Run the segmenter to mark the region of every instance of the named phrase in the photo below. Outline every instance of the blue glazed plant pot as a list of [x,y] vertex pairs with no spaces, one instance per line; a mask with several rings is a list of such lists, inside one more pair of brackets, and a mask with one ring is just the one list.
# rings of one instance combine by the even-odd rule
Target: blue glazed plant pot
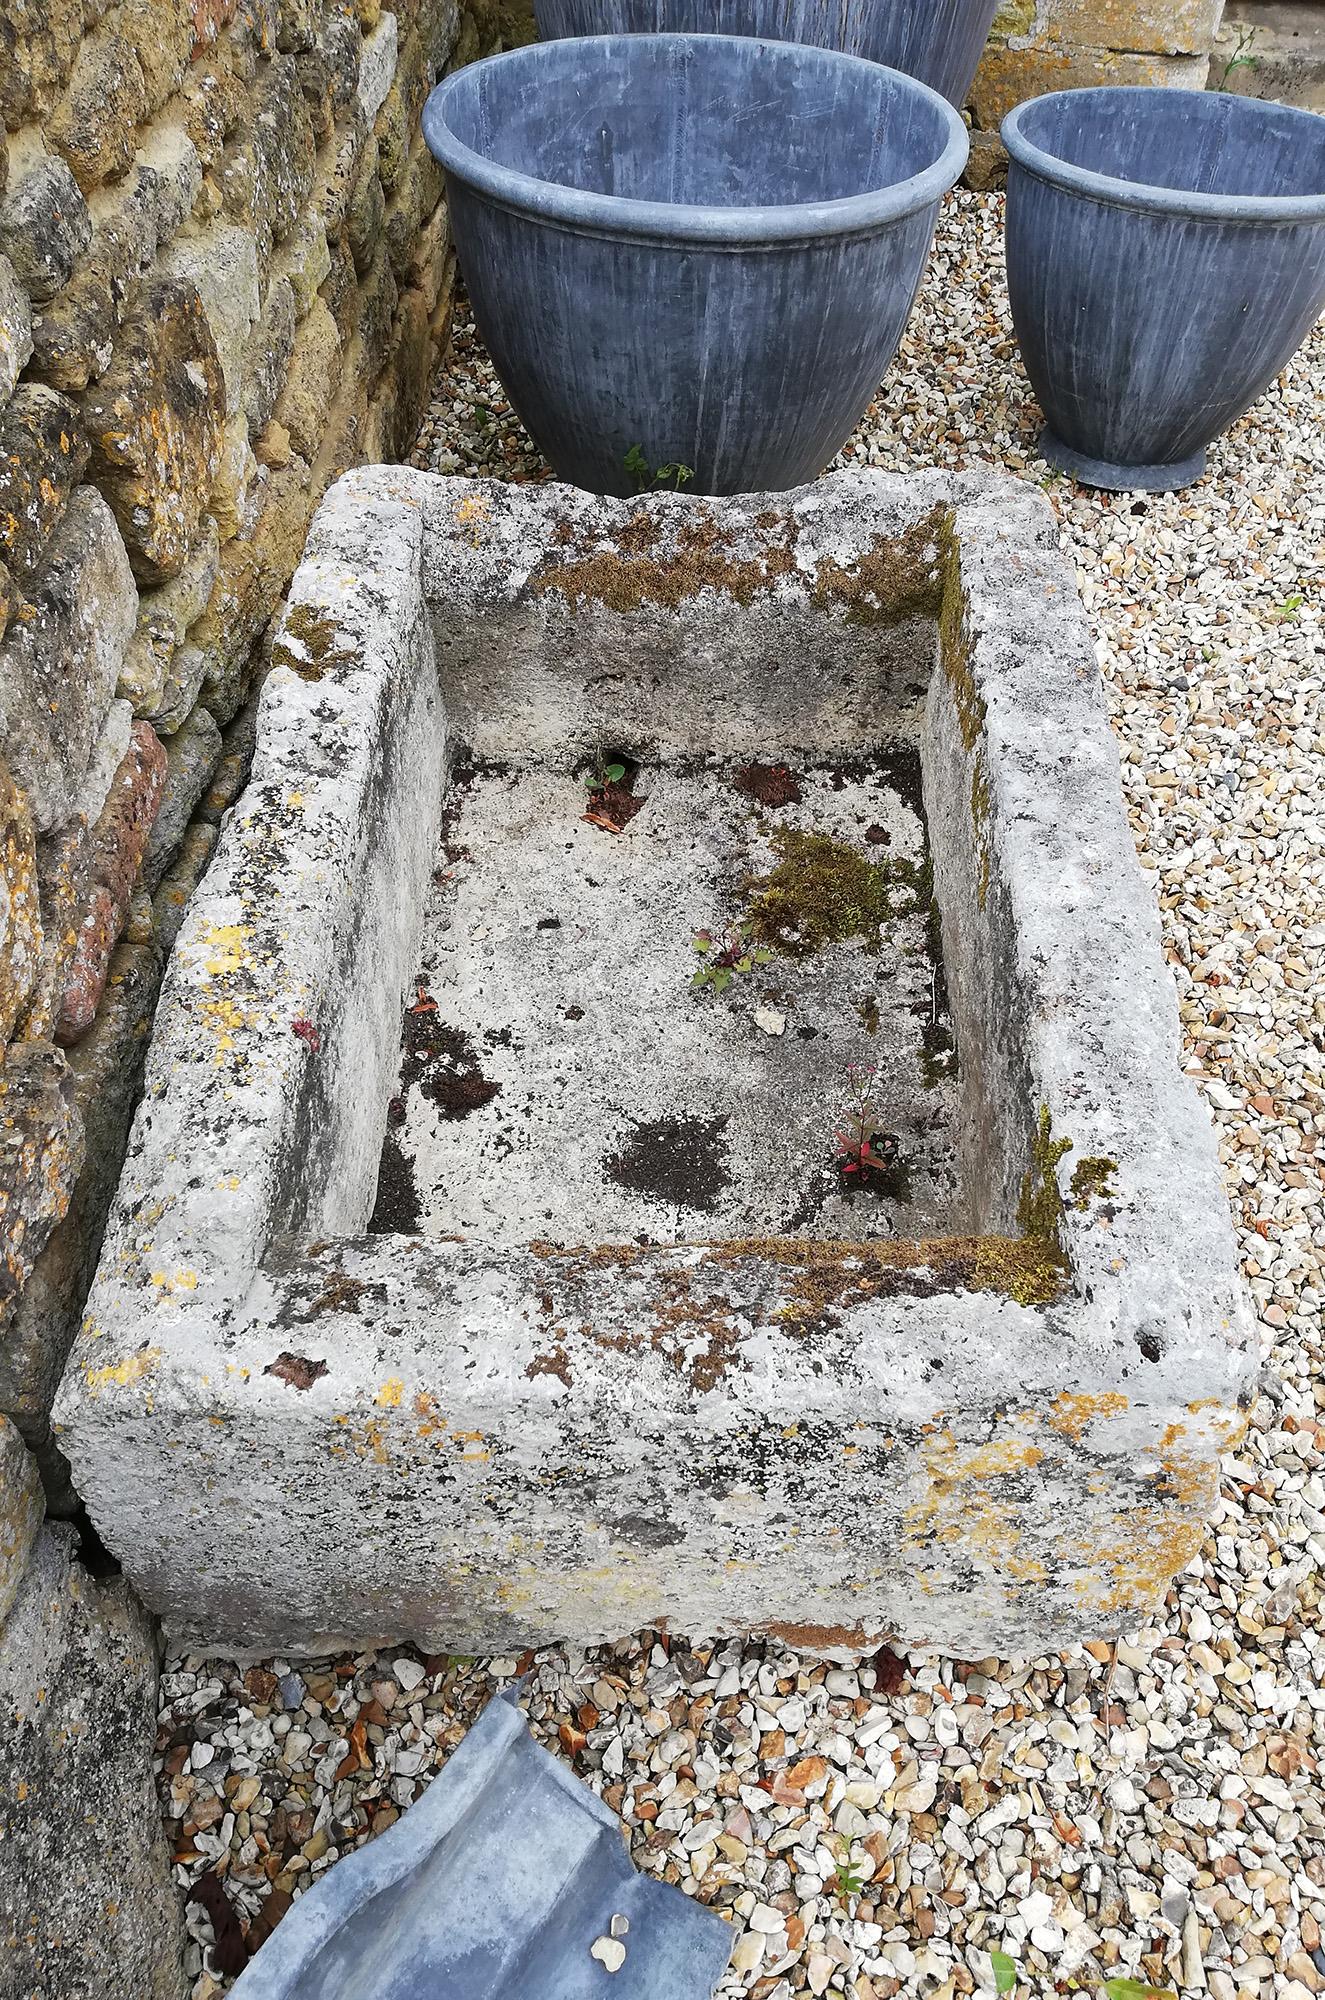
[[685,32],[733,34],[799,42],[844,51],[900,70],[931,86],[960,107],[968,91],[997,10],[997,0],[536,0],[535,11],[540,34],[546,39],[606,33]]
[[1027,371],[1047,419],[1040,446],[1049,463],[1088,484],[1115,490],[1169,490],[1189,484],[1204,471],[1206,446],[1232,424],[1281,372],[1325,306],[1325,117],[1239,96],[1158,88],[1101,88],[1051,94],[1022,104],[1005,118],[1001,132],[1011,158],[1006,213],[1007,266],[1012,313]]
[[452,228],[478,325],[513,405],[559,476],[596,492],[631,494],[667,466],[690,493],[786,490],[817,476],[849,436],[894,355],[918,287],[942,197],[963,168],[968,146],[961,120],[945,99],[908,77],[833,51],[746,38],[630,35],[539,43],[459,69],[433,91],[423,112],[426,140],[446,171]]

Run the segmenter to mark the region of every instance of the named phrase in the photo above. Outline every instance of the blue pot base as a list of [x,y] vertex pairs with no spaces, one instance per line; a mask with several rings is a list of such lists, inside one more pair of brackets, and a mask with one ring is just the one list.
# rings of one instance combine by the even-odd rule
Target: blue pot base
[[1125,466],[1086,456],[1066,445],[1046,426],[1040,434],[1038,449],[1051,468],[1067,474],[1081,484],[1113,491],[1171,491],[1186,487],[1202,476],[1206,468],[1206,452],[1204,447],[1186,459],[1168,464]]

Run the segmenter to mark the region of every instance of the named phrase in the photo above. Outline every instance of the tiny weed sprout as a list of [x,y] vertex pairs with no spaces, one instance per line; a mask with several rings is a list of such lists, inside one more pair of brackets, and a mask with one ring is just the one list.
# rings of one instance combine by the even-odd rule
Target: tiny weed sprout
[[751,948],[745,925],[736,925],[718,934],[703,928],[692,935],[692,946],[705,960],[692,977],[691,986],[697,989],[711,988],[717,994],[723,992],[737,974],[743,975],[770,961],[774,953],[762,946]]
[[1220,91],[1228,90],[1230,78],[1242,67],[1256,67],[1260,59],[1252,51],[1258,28],[1254,25],[1249,28],[1240,27],[1236,46],[1221,75],[1215,88]]
[[1274,621],[1282,623],[1296,622],[1298,613],[1305,601],[1303,592],[1298,591],[1289,595],[1278,605],[1272,609],[1269,615]]
[[[1104,1981],[1101,1991],[1107,2000],[1178,2000],[1178,1996],[1171,1989],[1159,1988],[1144,1981],[1129,1977],[1115,1977]],[[1018,1971],[1016,1962],[1006,1951],[995,1949],[990,1951],[990,1968],[996,1995],[1012,1994],[1017,1986]]]
[[864,1885],[860,1870],[860,1864],[846,1855],[839,1859],[835,1864],[836,1888],[838,1896],[844,1900],[859,1895]]
[[678,461],[669,462],[653,469],[639,444],[634,444],[625,455],[623,461],[624,468],[634,479],[636,492],[641,494],[663,486],[678,491],[694,477],[694,468]]
[[847,1098],[844,1124],[834,1135],[840,1169],[844,1175],[863,1183],[871,1171],[882,1173],[895,1165],[897,1157],[897,1141],[894,1135],[878,1132],[879,1113],[875,1100],[877,1066],[852,1063],[847,1068]]
[[590,791],[598,791],[610,784],[619,784],[625,775],[626,766],[619,762],[605,763],[596,762],[594,769],[584,774],[583,782]]

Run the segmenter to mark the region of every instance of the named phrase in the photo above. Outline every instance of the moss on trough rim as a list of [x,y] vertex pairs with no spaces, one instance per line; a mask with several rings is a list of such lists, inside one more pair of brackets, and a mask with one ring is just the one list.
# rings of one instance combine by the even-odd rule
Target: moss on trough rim
[[1057,1244],[1038,1239],[988,1235],[946,1238],[844,1241],[786,1237],[665,1245],[609,1244],[566,1248],[536,1241],[529,1246],[533,1255],[568,1267],[568,1276],[626,1270],[679,1251],[703,1251],[700,1271],[731,1272],[750,1264],[774,1265],[790,1274],[790,1298],[778,1317],[789,1330],[807,1330],[833,1308],[879,1298],[928,1296],[961,1291],[999,1293],[1025,1306],[1046,1306],[1062,1296],[1068,1280],[1068,1266]]
[[759,596],[771,596],[786,577],[797,577],[820,609],[842,608],[849,624],[890,626],[908,618],[940,614],[953,537],[953,509],[940,505],[893,536],[874,535],[871,548],[847,566],[825,554],[811,572],[801,570],[797,555],[802,525],[792,516],[770,508],[755,517],[740,540],[723,528],[711,510],[698,501],[686,503],[695,511],[670,533],[672,522],[640,508],[612,538],[598,538],[563,523],[565,555],[531,577],[528,588],[537,594],[558,593],[572,606],[589,600],[624,615],[650,607],[675,610],[707,588],[722,591],[746,608]]

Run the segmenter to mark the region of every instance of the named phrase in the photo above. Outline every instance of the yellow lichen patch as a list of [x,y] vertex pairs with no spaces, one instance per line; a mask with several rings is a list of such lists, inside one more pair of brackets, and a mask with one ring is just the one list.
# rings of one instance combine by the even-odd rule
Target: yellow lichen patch
[[1129,1399],[1122,1392],[1109,1391],[1096,1393],[1062,1393],[1056,1397],[1046,1420],[1051,1427],[1074,1441],[1079,1440],[1094,1421],[1120,1414],[1128,1407]]
[[987,1490],[992,1483],[1030,1471],[1044,1456],[1039,1447],[1020,1437],[996,1437],[979,1446],[961,1446],[951,1431],[944,1428],[926,1439],[923,1449],[928,1481],[925,1497],[905,1510],[906,1540],[912,1547],[936,1542],[963,1547],[1014,1582],[1044,1580],[1045,1572],[1039,1558],[1022,1551],[1017,1507]]
[[113,1387],[127,1387],[142,1380],[155,1369],[160,1357],[160,1348],[144,1346],[118,1363],[97,1368],[85,1367],[84,1376],[89,1394],[95,1398],[104,1390]]
[[455,517],[457,524],[467,529],[471,546],[479,547],[482,527],[491,519],[491,503],[482,496],[470,495],[457,506]]
[[392,1377],[381,1385],[374,1398],[376,1405],[382,1408],[398,1409],[402,1400],[404,1386],[402,1378]]
[[251,927],[237,924],[204,926],[202,945],[210,955],[203,958],[204,969],[213,977],[225,977],[233,974],[250,961],[244,946],[252,933]]
[[198,1273],[188,1267],[169,1275],[159,1273],[153,1274],[152,1282],[167,1295],[180,1291],[192,1291],[198,1288]]
[[204,1002],[200,1009],[203,1021],[211,1030],[216,1046],[214,1062],[220,1066],[226,1052],[234,1047],[236,1035],[251,1024],[252,1017],[233,999],[224,997]]

